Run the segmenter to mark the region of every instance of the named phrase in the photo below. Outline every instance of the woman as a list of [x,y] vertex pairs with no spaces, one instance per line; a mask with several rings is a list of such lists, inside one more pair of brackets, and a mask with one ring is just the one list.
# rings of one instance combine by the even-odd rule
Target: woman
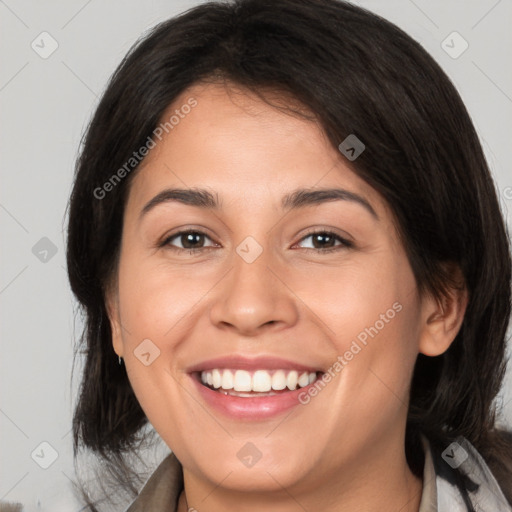
[[117,475],[130,475],[124,457],[135,452],[149,423],[172,451],[133,499],[128,511],[324,510],[406,511],[512,511],[512,434],[496,429],[494,401],[505,371],[506,330],[510,314],[511,262],[507,237],[490,173],[466,109],[451,82],[422,47],[389,22],[350,4],[333,0],[241,0],[202,5],[159,25],[130,51],[112,78],[89,127],[78,165],[69,211],[68,264],[70,284],[85,313],[84,343],[87,356],[74,422],[75,451],[85,447],[98,454]]

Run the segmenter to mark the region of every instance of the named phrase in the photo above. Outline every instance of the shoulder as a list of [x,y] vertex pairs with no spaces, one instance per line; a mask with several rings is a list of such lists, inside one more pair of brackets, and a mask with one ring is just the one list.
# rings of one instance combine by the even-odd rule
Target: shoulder
[[438,512],[448,512],[478,510],[484,512],[512,512],[511,506],[486,462],[476,448],[464,437],[460,437],[443,450],[433,448],[424,438],[424,445],[429,451],[435,482]]
[[[175,512],[178,499],[183,487],[183,474],[181,465],[174,453],[170,453],[159,465],[147,480],[136,498],[128,507],[124,512],[143,512],[149,510],[153,512]],[[168,509],[171,503],[175,508]]]
[[0,512],[23,512],[23,505],[20,503],[10,503],[8,502],[0,501]]

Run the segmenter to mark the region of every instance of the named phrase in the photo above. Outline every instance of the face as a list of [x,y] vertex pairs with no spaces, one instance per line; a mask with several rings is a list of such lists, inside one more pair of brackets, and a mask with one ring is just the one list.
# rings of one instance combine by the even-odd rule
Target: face
[[[349,161],[331,146],[317,123],[283,113],[245,91],[204,84],[191,87],[165,112],[164,121],[179,109],[179,120],[150,151],[134,178],[125,209],[117,288],[110,301],[114,348],[124,358],[129,380],[150,422],[187,470],[206,481],[217,482],[229,475],[222,485],[234,489],[271,490],[278,486],[307,488],[349,467],[356,473],[377,457],[403,447],[409,385],[419,346],[422,308],[411,268],[394,226],[392,215],[381,196],[351,170]],[[202,189],[199,198],[187,192]]]

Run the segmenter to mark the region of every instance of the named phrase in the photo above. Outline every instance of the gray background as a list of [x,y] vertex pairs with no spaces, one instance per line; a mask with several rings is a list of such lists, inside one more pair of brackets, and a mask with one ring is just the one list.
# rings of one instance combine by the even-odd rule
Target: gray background
[[[21,501],[27,510],[78,511],[80,507],[73,500],[68,479],[73,476],[70,424],[77,380],[71,385],[73,341],[80,332],[81,324],[75,317],[75,304],[68,286],[65,268],[65,211],[72,180],[73,166],[81,136],[110,75],[132,44],[143,32],[157,23],[198,3],[184,0],[121,1],[77,0],[70,1],[0,0],[0,29],[2,63],[0,71],[1,145],[1,165],[0,224],[2,232],[2,263],[0,277],[1,324],[0,399],[0,500]],[[355,2],[391,20],[419,41],[444,68],[460,92],[474,121],[496,180],[507,221],[511,226],[512,182],[510,147],[512,118],[512,68],[510,63],[512,4],[510,0],[447,1],[443,0],[362,0]],[[507,423],[512,425],[512,379],[510,371],[500,400]],[[59,46],[46,60],[31,47],[32,41],[40,53],[51,50],[51,38],[39,34],[47,31]],[[459,53],[465,43],[457,36],[446,37],[456,30],[469,44],[468,49],[455,59],[446,52]],[[47,470],[39,466],[52,462],[52,451],[41,442],[48,442],[59,455]]]

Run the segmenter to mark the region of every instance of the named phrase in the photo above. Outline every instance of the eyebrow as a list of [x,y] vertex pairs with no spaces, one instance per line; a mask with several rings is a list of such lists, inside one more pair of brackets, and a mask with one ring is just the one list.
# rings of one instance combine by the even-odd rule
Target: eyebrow
[[[284,210],[291,210],[333,201],[348,201],[358,204],[363,207],[377,220],[380,219],[371,204],[363,197],[353,192],[344,189],[336,188],[326,188],[324,189],[298,189],[284,196],[282,200],[281,205]],[[221,203],[218,198],[218,194],[212,194],[209,190],[198,188],[194,188],[184,189],[175,188],[164,190],[159,193],[147,203],[141,210],[140,219],[151,210],[160,204],[171,202],[176,202],[205,209],[219,210],[221,207]]]

